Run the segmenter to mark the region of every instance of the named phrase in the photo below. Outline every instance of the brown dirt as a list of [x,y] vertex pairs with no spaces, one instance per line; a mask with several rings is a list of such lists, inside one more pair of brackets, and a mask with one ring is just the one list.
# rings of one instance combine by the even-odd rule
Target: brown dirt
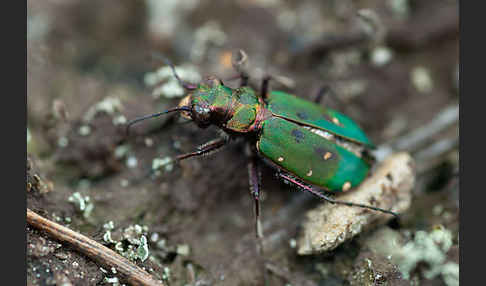
[[[327,98],[326,103],[354,118],[378,145],[425,125],[447,106],[458,104],[459,94],[454,85],[459,51],[458,10],[456,1],[410,1],[410,13],[407,19],[399,19],[383,1],[201,1],[193,7],[185,0],[186,6],[169,11],[172,1],[167,1],[164,23],[175,22],[177,27],[164,35],[150,30],[148,2],[134,1],[29,1],[27,44],[28,129],[31,137],[28,143],[27,206],[45,217],[62,223],[99,241],[103,241],[104,223],[114,221],[113,236],[121,239],[122,230],[136,224],[148,226],[150,259],[135,261],[161,280],[166,269],[170,269],[169,285],[263,285],[263,274],[255,248],[252,210],[243,144],[235,144],[205,159],[184,161],[171,172],[164,172],[157,178],[147,176],[154,158],[174,155],[189,151],[216,136],[217,129],[201,130],[190,124],[174,124],[168,116],[135,126],[127,138],[123,124],[117,125],[112,121],[122,114],[127,119],[162,110],[177,104],[177,100],[150,97],[151,89],[143,84],[143,75],[154,70],[160,65],[146,57],[154,50],[166,55],[177,64],[191,63],[197,66],[202,75],[216,75],[226,79],[234,74],[224,56],[238,48],[246,50],[252,65],[292,79],[297,85],[289,90],[308,99],[321,83],[330,83],[337,98]],[[356,284],[363,277],[356,274],[365,258],[374,260],[393,285],[407,285],[393,266],[362,247],[361,240],[354,240],[326,255],[299,257],[289,241],[297,236],[305,212],[318,204],[317,200],[298,192],[276,179],[272,170],[263,168],[263,218],[266,238],[266,259],[275,262],[282,275],[268,274],[268,285],[329,285]],[[458,145],[434,156],[434,162],[418,175],[413,206],[400,222],[392,221],[389,226],[401,234],[431,228],[439,223],[451,231],[455,237],[451,261],[458,261],[457,235],[459,227],[458,180],[454,175],[458,169]],[[117,274],[102,272],[96,264],[79,253],[32,228],[27,226],[27,285],[112,285],[103,280]],[[393,59],[385,67],[374,67],[369,61],[371,41],[360,38],[354,14],[361,8],[375,9],[388,33],[383,42],[394,51]],[[226,36],[225,41],[209,43],[202,57],[191,61],[196,30],[209,21],[217,22]],[[411,83],[410,72],[416,66],[427,67],[433,79],[433,89],[428,93],[421,93]],[[100,111],[87,121],[85,117],[91,108],[106,98],[119,98],[122,107],[111,114]],[[94,207],[87,218],[68,198],[76,192],[89,197]],[[416,153],[432,143],[447,138],[458,138],[458,124],[428,140]],[[416,278],[426,284],[443,283],[439,278],[427,280],[417,271]],[[159,241],[166,239],[165,247],[150,239],[156,233]],[[187,255],[176,250],[185,245],[191,249]],[[130,158],[136,158],[138,164],[134,168],[128,167]],[[121,145],[128,148],[124,156],[117,156]],[[364,89],[355,93],[349,87],[361,85]],[[293,20],[297,23],[288,30],[284,27]],[[271,88],[288,90],[274,82]]]

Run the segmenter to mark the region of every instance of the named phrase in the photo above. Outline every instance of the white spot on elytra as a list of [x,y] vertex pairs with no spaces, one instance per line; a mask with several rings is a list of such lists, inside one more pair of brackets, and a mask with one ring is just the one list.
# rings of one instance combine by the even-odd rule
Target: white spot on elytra
[[327,160],[331,158],[332,157],[332,153],[330,152],[326,152],[323,156],[324,160]]
[[349,190],[351,187],[351,183],[349,182],[345,182],[342,187],[342,190],[345,191]]

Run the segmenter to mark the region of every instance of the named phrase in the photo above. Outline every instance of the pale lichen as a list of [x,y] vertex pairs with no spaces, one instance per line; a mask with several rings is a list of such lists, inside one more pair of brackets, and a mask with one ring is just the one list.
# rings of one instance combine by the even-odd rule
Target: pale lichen
[[62,148],[64,148],[68,146],[69,142],[68,138],[64,136],[63,136],[59,137],[59,138],[57,142],[57,145]]
[[429,232],[421,231],[416,232],[413,239],[400,248],[398,248],[392,258],[392,261],[397,264],[402,274],[405,279],[410,279],[410,273],[416,268],[419,263],[423,262],[427,264],[428,268],[422,270],[424,277],[430,279],[440,275],[449,286],[458,285],[459,270],[459,266],[455,263],[447,261],[447,253],[453,244],[451,232],[445,228],[439,227]]
[[219,46],[217,47],[223,46],[227,39],[227,36],[224,32],[221,27],[217,22],[213,21],[209,21],[203,25],[196,30],[194,34],[194,43],[191,52],[190,56],[192,62],[200,62],[207,53],[210,45]]
[[123,110],[123,106],[119,98],[110,96],[105,98],[104,99],[88,109],[88,110],[84,115],[83,119],[85,120],[83,121],[89,122],[99,113],[105,113],[111,115],[122,110]]
[[388,0],[387,3],[388,7],[397,18],[405,18],[409,16],[410,12],[410,5],[409,0]]
[[[172,70],[170,66],[163,66],[154,72],[150,72],[144,75],[144,80],[145,84],[150,87],[156,86],[152,93],[153,98],[158,98],[162,96],[169,98],[180,97],[185,95],[185,90],[177,80],[174,75]],[[202,77],[195,66],[191,65],[183,65],[174,67],[178,75],[183,81],[193,83],[200,82],[202,79]]]
[[173,36],[174,31],[184,23],[184,16],[195,8],[201,2],[197,0],[167,0],[163,1],[155,0],[148,0],[146,2],[148,17],[148,26],[151,32],[156,36],[162,38]]
[[143,262],[144,261],[148,258],[149,254],[149,251],[146,237],[143,234],[140,238],[140,244],[137,249],[136,251],[139,259]]
[[120,145],[115,149],[114,154],[115,158],[120,159],[126,156],[129,152],[131,148],[130,145],[124,144],[122,145]]
[[112,121],[113,124],[116,125],[123,125],[127,123],[127,120],[125,116],[124,115],[121,115],[114,117]]
[[82,136],[88,136],[91,132],[91,127],[88,125],[83,125],[79,127],[78,133]]
[[90,197],[81,195],[79,192],[74,192],[68,199],[69,202],[71,202],[76,205],[78,209],[82,212],[84,218],[89,218],[91,213],[94,209],[94,205],[91,201]]
[[169,157],[166,157],[162,158],[154,158],[152,162],[152,171],[157,171],[161,169],[163,167],[166,172],[168,172],[172,171],[174,166],[173,164],[173,160]]
[[103,238],[106,243],[114,244],[114,249],[120,254],[126,258],[133,261],[138,260],[145,261],[149,257],[150,251],[149,253],[148,242],[146,236],[148,232],[148,226],[142,226],[137,224],[128,226],[127,228],[123,229],[121,237],[118,236],[119,241],[112,238],[111,233],[113,229],[114,232],[114,225],[112,221],[110,221],[103,226],[106,230]]
[[126,160],[126,163],[127,167],[132,168],[133,168],[137,167],[138,163],[138,159],[134,156],[128,156]]
[[189,245],[185,244],[180,244],[182,245],[177,245],[177,246],[176,250],[177,254],[184,256],[188,256],[190,253],[190,249]]

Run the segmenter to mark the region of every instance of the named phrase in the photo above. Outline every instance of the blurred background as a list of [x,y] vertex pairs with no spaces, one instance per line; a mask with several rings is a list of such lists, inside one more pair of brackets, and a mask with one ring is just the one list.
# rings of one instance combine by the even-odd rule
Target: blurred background
[[[317,200],[299,192],[278,180],[271,169],[263,168],[263,217],[268,259],[279,263],[267,280],[271,285],[458,285],[459,180],[458,123],[459,81],[459,28],[458,1],[444,0],[417,1],[413,0],[360,1],[342,0],[317,1],[251,0],[219,1],[176,0],[118,1],[45,0],[27,2],[27,159],[28,207],[106,244],[172,285],[261,285],[263,279],[255,248],[252,210],[243,144],[236,144],[203,160],[186,160],[178,166],[164,165],[168,157],[189,151],[215,137],[217,129],[202,130],[169,116],[138,124],[126,137],[124,124],[135,117],[164,110],[177,105],[184,94],[167,67],[150,55],[155,52],[170,58],[183,79],[194,83],[211,75],[222,78],[227,85],[236,87],[240,82],[228,80],[236,74],[231,65],[232,54],[241,48],[248,54],[251,86],[258,88],[264,75],[270,74],[278,78],[269,85],[311,100],[320,86],[329,85],[331,92],[323,104],[347,114],[359,123],[379,149],[379,157],[401,150],[410,152],[415,159],[417,176],[412,207],[402,218],[364,233],[328,254],[297,256],[295,243],[305,212],[320,204]],[[27,232],[27,285],[115,285],[116,272],[101,269],[95,263],[28,227]],[[418,233],[430,234],[436,229],[444,230],[450,241],[441,258],[419,259],[409,267],[409,277],[383,255],[369,247],[379,239],[398,238],[400,247],[415,241]],[[147,237],[148,257],[137,252],[142,234]]]

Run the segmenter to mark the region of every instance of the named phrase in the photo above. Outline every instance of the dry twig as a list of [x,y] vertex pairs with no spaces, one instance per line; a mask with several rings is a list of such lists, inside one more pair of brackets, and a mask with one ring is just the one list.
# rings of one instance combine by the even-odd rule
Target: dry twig
[[119,273],[123,276],[124,280],[132,285],[157,286],[163,286],[164,284],[160,281],[155,279],[149,274],[125,258],[121,256],[112,250],[89,238],[68,228],[44,218],[33,211],[27,208],[27,223],[36,228],[46,232],[54,238],[67,243],[73,246],[87,256],[108,268],[115,267]]

